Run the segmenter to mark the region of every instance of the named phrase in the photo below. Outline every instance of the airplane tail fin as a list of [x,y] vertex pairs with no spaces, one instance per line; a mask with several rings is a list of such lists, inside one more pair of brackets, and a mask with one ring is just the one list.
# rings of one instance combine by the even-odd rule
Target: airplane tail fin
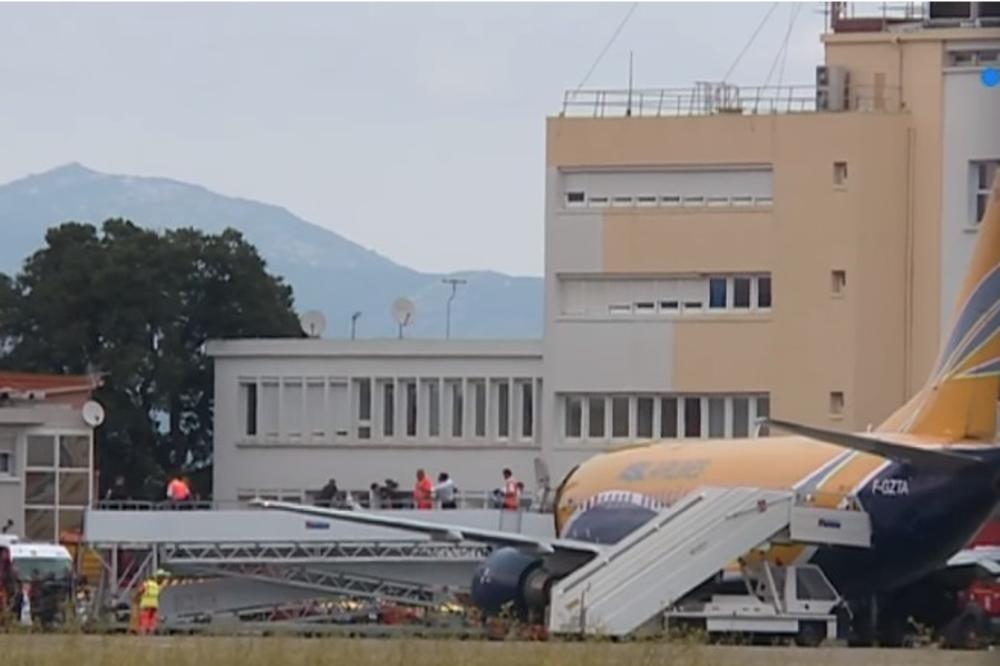
[[951,330],[943,342],[939,358],[927,383],[912,399],[878,428],[878,432],[898,432],[931,437],[947,441],[974,440],[994,442],[997,431],[997,402],[1000,395],[1000,173],[998,173],[981,223],[970,267],[960,292]]

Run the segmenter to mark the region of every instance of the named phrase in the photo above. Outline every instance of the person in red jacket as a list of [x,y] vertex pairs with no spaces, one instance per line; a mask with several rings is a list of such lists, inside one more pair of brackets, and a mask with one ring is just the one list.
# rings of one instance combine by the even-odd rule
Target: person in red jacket
[[414,491],[414,502],[417,509],[433,509],[433,484],[423,469],[418,469],[416,475],[417,480]]
[[519,509],[523,485],[518,482],[509,468],[505,468],[502,473],[504,481],[504,487],[503,491],[504,495],[503,508],[506,510],[515,510]]

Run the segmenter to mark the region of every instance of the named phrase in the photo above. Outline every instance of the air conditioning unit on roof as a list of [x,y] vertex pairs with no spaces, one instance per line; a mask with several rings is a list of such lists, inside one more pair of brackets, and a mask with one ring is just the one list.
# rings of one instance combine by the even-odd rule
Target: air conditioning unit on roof
[[834,65],[818,65],[816,69],[816,111],[847,111],[849,107],[849,73],[845,67]]

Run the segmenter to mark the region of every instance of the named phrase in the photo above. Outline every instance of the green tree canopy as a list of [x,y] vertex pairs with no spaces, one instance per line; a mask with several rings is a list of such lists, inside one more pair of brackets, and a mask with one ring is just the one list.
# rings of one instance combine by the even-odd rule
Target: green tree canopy
[[15,279],[0,275],[0,341],[0,361],[6,368],[76,374],[101,372],[104,380],[95,397],[105,406],[107,418],[99,433],[98,463],[104,485],[121,473],[134,496],[161,497],[165,477],[176,470],[196,471],[211,463],[212,444],[213,373],[211,360],[203,352],[208,339],[243,337],[284,337],[301,335],[290,287],[267,273],[264,261],[238,231],[228,229],[216,236],[188,228],[157,233],[120,219],[107,220],[99,231],[90,224],[67,223],[46,232],[46,246],[27,259]]

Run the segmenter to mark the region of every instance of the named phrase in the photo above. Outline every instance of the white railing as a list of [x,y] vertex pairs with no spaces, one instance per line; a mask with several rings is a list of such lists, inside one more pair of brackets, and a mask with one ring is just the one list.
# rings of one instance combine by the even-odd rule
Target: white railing
[[[389,496],[382,496],[373,502],[369,491],[340,491],[333,500],[318,498],[320,490],[260,488],[256,489],[241,489],[237,500],[205,500],[195,499],[179,502],[167,500],[156,501],[144,500],[103,500],[96,502],[92,508],[109,511],[177,511],[234,510],[251,508],[250,501],[257,498],[323,507],[373,509],[385,510],[414,508],[413,491],[398,489]],[[498,509],[502,507],[502,496],[497,495],[496,491],[480,490],[464,490],[455,494],[456,509]],[[520,510],[538,510],[543,501],[527,490],[522,495]],[[434,509],[442,508],[440,500],[434,500]]]
[[714,82],[699,82],[694,88],[616,89],[567,91],[564,95],[561,116],[617,117],[671,117],[725,115],[751,115],[829,111],[893,112],[901,109],[899,88],[852,85],[840,104],[825,105],[822,101],[824,90],[813,85],[757,86],[739,86]]

